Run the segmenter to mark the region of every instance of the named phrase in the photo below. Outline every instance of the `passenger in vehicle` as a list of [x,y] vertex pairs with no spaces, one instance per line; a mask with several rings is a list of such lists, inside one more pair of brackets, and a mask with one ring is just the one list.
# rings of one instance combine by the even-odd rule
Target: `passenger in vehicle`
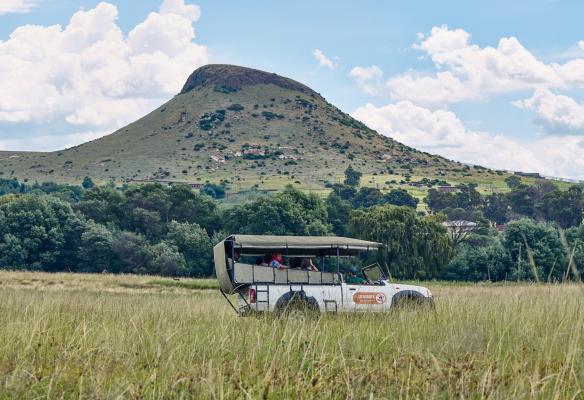
[[307,257],[308,258],[303,258],[301,262],[301,269],[307,271],[311,271],[316,272],[320,271],[318,269],[313,263],[311,258]]
[[265,257],[258,257],[257,259],[256,257],[255,264],[256,266],[260,266],[264,265],[265,267],[264,258]]
[[273,268],[280,269],[288,269],[288,266],[284,265],[283,263],[283,259],[282,254],[278,253],[273,253],[270,261],[268,265]]
[[356,267],[351,267],[348,272],[347,277],[346,275],[345,282],[348,284],[364,284],[367,282],[363,278],[357,275],[358,271]]

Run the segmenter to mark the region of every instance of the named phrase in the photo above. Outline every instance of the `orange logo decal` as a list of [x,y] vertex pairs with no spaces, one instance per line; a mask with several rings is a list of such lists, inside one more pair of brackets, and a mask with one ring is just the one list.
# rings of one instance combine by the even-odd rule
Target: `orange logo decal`
[[379,292],[360,292],[353,295],[353,299],[354,303],[359,304],[370,304],[368,305],[382,304],[386,302],[386,294]]

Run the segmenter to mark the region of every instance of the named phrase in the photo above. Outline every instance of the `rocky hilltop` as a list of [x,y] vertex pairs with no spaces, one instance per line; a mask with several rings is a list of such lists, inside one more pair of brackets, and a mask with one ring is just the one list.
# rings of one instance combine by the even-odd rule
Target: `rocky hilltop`
[[239,90],[246,86],[261,85],[274,85],[284,89],[292,90],[302,92],[311,95],[319,95],[305,85],[291,79],[283,77],[274,73],[270,73],[260,70],[232,65],[218,64],[209,64],[194,71],[189,77],[180,93],[185,94],[193,90],[208,87],[216,88],[227,92]]

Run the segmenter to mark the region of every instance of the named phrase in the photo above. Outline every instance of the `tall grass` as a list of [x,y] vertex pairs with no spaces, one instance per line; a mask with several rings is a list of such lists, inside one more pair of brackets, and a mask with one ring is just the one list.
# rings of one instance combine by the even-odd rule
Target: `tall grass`
[[[18,287],[4,283],[0,287],[0,397],[45,398],[370,398],[491,398],[495,399],[552,398],[582,398],[584,394],[584,312],[581,285],[503,285],[431,286],[437,297],[436,312],[403,311],[379,315],[325,315],[318,319],[290,322],[273,318],[237,318],[216,291],[185,290],[174,292],[127,290],[114,291],[77,289],[69,290]],[[7,282],[7,273],[1,273],[0,280]],[[61,278],[75,281],[76,275]]]

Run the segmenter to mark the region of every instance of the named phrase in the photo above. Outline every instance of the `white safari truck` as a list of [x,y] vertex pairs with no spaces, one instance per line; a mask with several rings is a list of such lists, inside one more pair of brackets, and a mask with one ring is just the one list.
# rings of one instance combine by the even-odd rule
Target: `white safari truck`
[[[379,264],[375,263],[356,270],[355,266],[368,257],[365,253],[375,251],[383,245],[379,243],[343,237],[270,236],[258,235],[233,235],[214,246],[214,262],[221,293],[239,315],[246,315],[256,312],[272,312],[284,314],[311,312],[384,312],[393,307],[409,304],[433,305],[432,293],[427,288],[418,286],[390,283]],[[270,257],[282,254],[283,258],[281,263],[270,262]],[[227,295],[238,295],[238,302],[234,305]],[[348,267],[360,275],[340,273]]]

